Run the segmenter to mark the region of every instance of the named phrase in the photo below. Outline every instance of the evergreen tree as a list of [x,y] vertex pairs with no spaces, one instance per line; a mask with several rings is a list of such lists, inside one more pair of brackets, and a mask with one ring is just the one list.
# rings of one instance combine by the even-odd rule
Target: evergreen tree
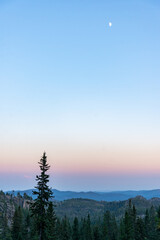
[[84,218],[82,218],[80,224],[80,240],[85,240],[85,234],[86,230],[85,232],[86,226],[86,219]]
[[10,228],[9,230],[8,223],[6,213],[5,213],[3,217],[2,228],[0,235],[0,239],[5,240],[12,240],[11,233]]
[[149,240],[147,239],[149,239],[150,225],[150,221],[149,212],[147,208],[144,221],[145,225],[145,239]]
[[108,231],[108,229],[107,220],[109,211],[108,213],[106,212],[103,217],[102,230],[102,240],[106,240]]
[[138,217],[136,222],[135,229],[135,240],[145,240],[145,228],[143,220],[139,217]]
[[30,218],[30,239],[35,240],[39,240],[38,230],[37,227],[36,218],[37,217],[33,216]]
[[47,232],[46,236],[47,236],[46,240],[55,240],[56,238],[56,232],[55,228],[56,220],[56,216],[54,210],[52,201],[51,203],[50,201],[49,206],[47,210],[47,226],[46,230]]
[[128,240],[135,240],[135,228],[136,214],[136,210],[134,206],[132,208],[131,200],[129,200],[129,206],[125,213],[124,221],[125,227],[125,239]]
[[158,240],[158,236],[157,225],[156,212],[153,206],[152,206],[149,211],[149,215],[150,221],[148,232],[149,240]]
[[73,223],[73,226],[72,233],[73,231],[72,235],[72,239],[75,240],[79,240],[79,224],[78,219],[76,216]]
[[94,226],[93,231],[93,240],[101,240],[101,238],[98,226]]
[[160,239],[160,206],[157,211],[157,231],[158,239]]
[[125,240],[126,239],[125,234],[125,228],[124,219],[121,219],[120,224],[119,235],[119,239],[121,240]]
[[47,209],[49,205],[50,199],[52,196],[52,191],[47,184],[48,184],[49,180],[49,175],[45,173],[49,170],[50,167],[47,162],[47,157],[45,151],[41,159],[40,160],[39,164],[41,172],[41,174],[36,176],[37,185],[35,188],[38,190],[34,191],[33,190],[33,195],[36,195],[37,197],[33,203],[32,202],[30,207],[31,209],[31,216],[34,217],[35,221],[36,221],[36,225],[39,237],[39,240],[46,240],[47,238],[46,233],[47,233],[46,229],[47,229],[47,217],[46,209]]
[[57,218],[56,223],[55,232],[56,240],[61,240],[61,239],[62,225],[59,218]]
[[159,236],[157,229],[157,225],[158,223],[156,217],[156,213],[154,207],[152,207],[148,210],[150,211],[146,210],[145,221],[145,236],[147,240],[158,240],[158,234]]
[[13,240],[23,240],[22,233],[23,229],[22,231],[22,212],[20,207],[18,207],[15,211],[13,218],[12,231],[12,236]]
[[67,217],[65,216],[62,220],[62,227],[61,236],[60,240],[70,240],[71,238],[71,229],[70,224]]
[[117,223],[115,217],[116,216],[111,216],[110,227],[111,225],[110,235],[111,233],[110,238],[112,240],[117,240],[118,238],[118,230]]
[[24,234],[24,240],[30,240],[31,239],[30,236],[30,215],[28,211],[26,216],[24,216],[24,231],[23,236]]
[[90,216],[88,213],[87,221],[86,222],[85,235],[85,239],[88,240],[92,240],[92,234],[91,225]]
[[116,240],[118,235],[118,231],[116,221],[114,216],[111,216],[110,212],[108,211],[106,211],[106,213],[104,215],[102,229],[102,239],[107,240],[105,239],[112,240]]

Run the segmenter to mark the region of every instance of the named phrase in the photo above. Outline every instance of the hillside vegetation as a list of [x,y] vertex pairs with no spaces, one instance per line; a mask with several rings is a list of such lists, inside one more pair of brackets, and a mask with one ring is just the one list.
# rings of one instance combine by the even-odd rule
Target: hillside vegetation
[[[55,209],[57,216],[62,217],[66,215],[67,216],[72,219],[75,217],[81,218],[87,216],[87,214],[90,214],[91,218],[97,219],[99,216],[103,216],[104,212],[109,211],[117,217],[115,218],[119,218],[124,214],[127,207],[129,203],[129,200],[123,201],[105,202],[107,201],[97,201],[86,199],[69,199],[56,204],[56,208]],[[155,198],[148,200],[144,198],[142,196],[138,196],[134,198],[132,198],[132,202],[135,206],[137,210],[137,214],[142,217],[145,213],[146,209],[148,209],[153,206],[157,209],[160,205],[160,198]]]
[[[53,232],[54,240],[129,240],[160,240],[159,222],[160,222],[160,198],[155,198],[148,200],[138,195],[137,197],[130,200],[109,202],[103,201],[98,201],[86,199],[71,199],[59,202],[54,201],[56,215],[56,219]],[[35,231],[34,220],[30,217],[29,206],[29,201],[34,202],[31,198],[25,194],[24,194],[23,198],[19,193],[16,197],[11,194],[6,194],[1,191],[0,194],[0,240],[37,240],[39,239]],[[17,232],[19,237],[18,239],[17,238]]]
[[[89,214],[90,214],[91,218],[97,218],[103,216],[104,212],[109,211],[117,217],[115,218],[120,218],[125,212],[126,207],[128,206],[129,200],[121,201],[105,202],[107,201],[98,201],[87,199],[78,198],[76,199],[70,199],[58,202],[54,200],[56,215],[61,218],[65,216],[66,216],[71,219],[72,219],[76,217],[80,218],[85,217]],[[0,194],[0,218],[5,213],[10,224],[12,218],[16,207],[19,206],[23,208],[29,208],[28,202],[32,199],[24,193],[22,197],[19,193],[16,197],[11,194],[5,194],[5,193],[1,191]],[[146,210],[153,206],[157,209],[160,205],[160,198],[153,198],[149,200],[148,200],[141,196],[136,196],[138,197],[132,198],[132,202],[135,206],[137,210],[137,214],[140,216],[144,215]]]

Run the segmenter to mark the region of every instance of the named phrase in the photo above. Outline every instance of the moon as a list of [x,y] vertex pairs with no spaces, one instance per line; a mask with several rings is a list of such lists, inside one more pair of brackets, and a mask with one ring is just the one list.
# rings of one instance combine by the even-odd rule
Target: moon
[[108,26],[109,24],[109,27],[112,27],[112,22],[109,22]]

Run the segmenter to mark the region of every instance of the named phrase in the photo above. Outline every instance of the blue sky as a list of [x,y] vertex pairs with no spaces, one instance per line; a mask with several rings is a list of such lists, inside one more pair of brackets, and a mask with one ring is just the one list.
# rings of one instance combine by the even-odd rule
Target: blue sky
[[[71,179],[70,183],[76,181],[75,171],[80,177],[87,171],[86,183],[84,190],[93,188],[100,189],[120,189],[120,183],[122,183],[121,189],[133,188],[138,171],[143,183],[135,188],[152,188],[158,183],[152,179],[149,187],[144,183],[149,173],[152,177],[160,169],[160,165],[158,161],[160,157],[159,145],[160,139],[160,69],[159,65],[160,61],[160,5],[157,0],[133,1],[122,0],[104,1],[52,1],[32,0],[22,1],[11,0],[0,2],[0,82],[1,86],[0,103],[0,115],[1,133],[0,144],[2,148],[1,160],[2,164],[2,172],[7,174],[11,188],[18,188],[17,182],[13,180],[18,173],[22,184],[21,188],[27,188],[34,184],[34,178],[39,158],[45,149],[53,168],[53,177],[57,183],[62,175],[60,187],[66,189],[83,189],[83,186],[78,179],[75,186],[71,184],[66,185],[66,180],[69,173]],[[134,171],[135,177],[129,178],[128,171]],[[26,183],[26,174],[32,179],[30,183]],[[2,188],[5,188],[5,181],[1,176]],[[125,174],[128,181],[122,181]],[[107,26],[111,20],[112,27]],[[97,178],[95,171],[98,167]],[[94,161],[94,166],[89,169]],[[99,179],[96,184],[94,179]],[[116,177],[117,181],[112,181]]]

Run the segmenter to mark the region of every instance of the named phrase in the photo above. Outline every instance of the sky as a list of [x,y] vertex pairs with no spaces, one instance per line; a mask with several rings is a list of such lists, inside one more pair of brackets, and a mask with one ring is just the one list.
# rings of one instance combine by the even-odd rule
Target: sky
[[45,150],[48,157],[48,162],[51,166],[50,171],[50,187],[62,190],[87,191],[92,190],[101,191],[153,189],[160,188],[160,46],[160,4],[158,0],[91,0],[86,1],[62,0],[29,0],[25,1],[17,0],[0,0],[0,7],[0,161],[0,190],[18,190],[32,188],[36,185],[35,176],[40,173],[38,162]]

